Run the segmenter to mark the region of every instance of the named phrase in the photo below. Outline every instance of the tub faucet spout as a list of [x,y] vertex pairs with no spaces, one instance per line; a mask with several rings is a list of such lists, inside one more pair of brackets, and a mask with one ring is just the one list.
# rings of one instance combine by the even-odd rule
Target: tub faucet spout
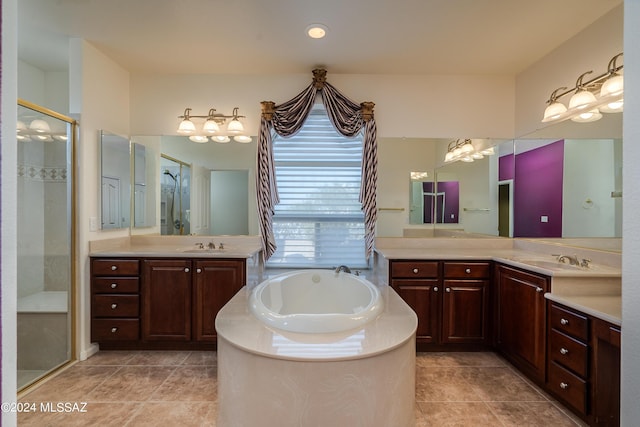
[[342,271],[346,272],[347,273],[351,273],[351,271],[349,267],[345,265],[341,265],[335,269],[335,272],[338,273]]

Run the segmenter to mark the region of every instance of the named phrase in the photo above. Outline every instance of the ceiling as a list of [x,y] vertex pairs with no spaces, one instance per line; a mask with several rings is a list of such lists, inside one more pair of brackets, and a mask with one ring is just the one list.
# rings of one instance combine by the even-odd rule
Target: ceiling
[[[18,50],[20,59],[43,70],[67,70],[69,37],[86,39],[128,71],[139,73],[216,74],[257,74],[308,73],[312,68],[321,66],[336,74],[517,74],[618,5],[621,0],[264,0],[18,0]],[[321,23],[329,27],[325,39],[315,40],[306,36],[305,29],[310,23]]]

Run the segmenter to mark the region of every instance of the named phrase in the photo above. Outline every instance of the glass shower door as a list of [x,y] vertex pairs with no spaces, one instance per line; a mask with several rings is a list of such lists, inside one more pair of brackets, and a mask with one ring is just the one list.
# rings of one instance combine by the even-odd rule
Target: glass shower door
[[73,257],[74,252],[73,241],[73,143],[75,128],[75,120],[20,100],[18,107],[17,140],[18,150],[17,231],[17,344],[18,390],[25,387],[73,359],[72,315],[73,307],[71,303],[74,286]]

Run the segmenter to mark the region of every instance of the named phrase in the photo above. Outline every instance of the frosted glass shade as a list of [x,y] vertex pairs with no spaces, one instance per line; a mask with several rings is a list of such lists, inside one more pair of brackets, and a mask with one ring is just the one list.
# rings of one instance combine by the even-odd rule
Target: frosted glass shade
[[200,143],[206,143],[210,140],[206,137],[208,136],[198,135],[193,135],[188,138],[193,142]]
[[185,120],[182,120],[178,128],[177,132],[181,134],[186,134],[186,135],[194,133],[196,129],[194,123],[187,119],[183,119]]
[[592,109],[594,110],[586,111],[581,113],[575,117],[574,116],[571,120],[575,122],[584,123],[596,121],[602,118],[602,113],[601,115],[598,109]]
[[624,85],[624,80],[622,75],[614,75],[605,81],[601,88],[600,95],[601,97],[610,96],[614,96],[622,94]]
[[244,132],[244,128],[241,122],[237,119],[232,119],[227,126],[227,129],[228,133],[233,134],[239,134],[243,132]]
[[203,132],[210,134],[216,133],[220,131],[219,126],[215,121],[216,120],[206,120],[203,126]]
[[545,110],[543,117],[542,122],[547,122],[552,121],[558,119],[561,115],[567,111],[567,109],[565,105],[559,102],[554,102],[548,106]]
[[587,108],[591,104],[597,102],[594,94],[588,91],[584,90],[580,90],[573,95],[570,100],[569,105],[569,109],[582,109]]

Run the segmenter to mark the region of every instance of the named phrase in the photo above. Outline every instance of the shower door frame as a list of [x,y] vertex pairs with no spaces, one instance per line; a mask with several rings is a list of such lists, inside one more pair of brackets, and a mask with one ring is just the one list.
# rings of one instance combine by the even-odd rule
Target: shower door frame
[[70,262],[69,269],[68,309],[69,321],[69,359],[57,366],[51,369],[41,377],[17,390],[18,398],[49,377],[77,360],[77,282],[77,237],[77,182],[76,178],[77,164],[78,123],[75,119],[28,101],[18,98],[17,105],[37,112],[44,115],[66,122],[70,127],[69,135],[71,139],[66,145],[68,166],[67,178],[71,182],[67,186],[68,198],[67,203],[69,215],[66,219],[69,223],[69,258]]

